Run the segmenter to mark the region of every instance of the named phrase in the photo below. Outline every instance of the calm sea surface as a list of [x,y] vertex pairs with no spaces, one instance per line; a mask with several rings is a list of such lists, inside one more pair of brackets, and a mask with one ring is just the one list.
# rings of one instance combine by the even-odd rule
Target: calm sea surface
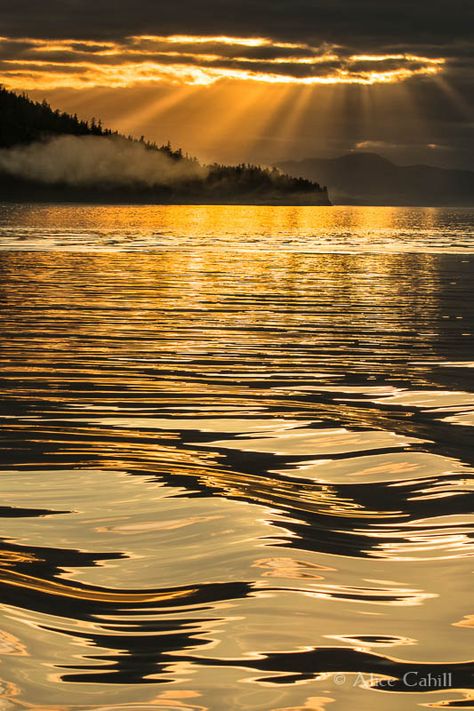
[[136,711],[402,711],[417,708],[474,708],[473,678],[474,380],[474,210],[390,208],[195,207],[0,205],[0,379],[3,432],[0,483],[0,709]]

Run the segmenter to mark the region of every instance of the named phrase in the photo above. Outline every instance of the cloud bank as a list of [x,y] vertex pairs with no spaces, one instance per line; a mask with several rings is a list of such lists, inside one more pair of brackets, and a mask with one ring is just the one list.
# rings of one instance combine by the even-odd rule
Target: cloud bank
[[425,56],[406,51],[352,53],[346,48],[325,43],[315,46],[302,42],[284,42],[265,37],[240,37],[224,35],[142,35],[128,37],[121,41],[91,41],[74,39],[0,38],[0,65],[4,80],[10,89],[53,89],[63,87],[81,88],[98,86],[125,87],[144,83],[163,82],[194,85],[206,85],[225,79],[301,85],[394,83],[420,76],[434,76],[443,70],[445,61],[443,57]]
[[207,170],[195,162],[186,160],[176,161],[169,157],[165,153],[148,149],[143,143],[129,141],[119,137],[73,136],[62,136],[46,141],[0,151],[0,170],[16,177],[48,184],[64,184],[72,186],[93,187],[127,187],[148,188],[177,185],[189,180],[202,179],[207,175]]

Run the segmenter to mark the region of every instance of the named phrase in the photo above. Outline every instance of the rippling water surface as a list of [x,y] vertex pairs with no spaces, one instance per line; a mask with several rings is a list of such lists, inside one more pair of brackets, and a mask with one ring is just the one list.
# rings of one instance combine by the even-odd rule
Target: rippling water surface
[[[118,207],[18,206],[0,206],[0,371],[3,425],[0,522],[0,708],[71,710],[276,711],[441,708],[474,708],[472,551],[474,467],[474,211],[394,208]],[[443,688],[426,687],[429,679],[444,679]]]

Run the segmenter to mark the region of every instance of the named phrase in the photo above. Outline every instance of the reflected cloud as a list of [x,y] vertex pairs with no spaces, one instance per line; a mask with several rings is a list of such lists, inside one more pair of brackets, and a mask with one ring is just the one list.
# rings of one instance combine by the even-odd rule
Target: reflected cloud
[[431,479],[438,476],[447,475],[459,469],[459,464],[456,460],[451,461],[446,457],[426,452],[415,452],[405,451],[400,453],[394,452],[387,454],[374,454],[362,457],[358,456],[335,460],[327,460],[323,459],[312,462],[306,462],[298,463],[295,468],[287,468],[276,471],[282,475],[334,484],[391,483],[407,481],[411,482],[421,479]]
[[207,445],[219,449],[234,449],[251,452],[271,453],[282,456],[317,455],[343,454],[343,453],[405,447],[411,444],[418,444],[424,441],[416,438],[403,437],[390,432],[365,431],[351,432],[345,429],[294,429],[289,433],[285,430],[275,430],[265,438],[248,438],[240,437],[233,440],[217,440]]

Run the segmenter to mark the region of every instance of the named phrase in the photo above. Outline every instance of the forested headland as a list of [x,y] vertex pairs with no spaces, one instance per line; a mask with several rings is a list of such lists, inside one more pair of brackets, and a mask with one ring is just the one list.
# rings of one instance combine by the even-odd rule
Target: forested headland
[[205,164],[166,143],[162,145],[118,133],[103,126],[99,119],[84,120],[62,111],[53,109],[46,101],[34,102],[29,97],[0,88],[0,200],[44,200],[130,202],[176,202],[284,204],[329,204],[327,189],[308,179],[291,177],[277,169],[242,163],[238,165]]

